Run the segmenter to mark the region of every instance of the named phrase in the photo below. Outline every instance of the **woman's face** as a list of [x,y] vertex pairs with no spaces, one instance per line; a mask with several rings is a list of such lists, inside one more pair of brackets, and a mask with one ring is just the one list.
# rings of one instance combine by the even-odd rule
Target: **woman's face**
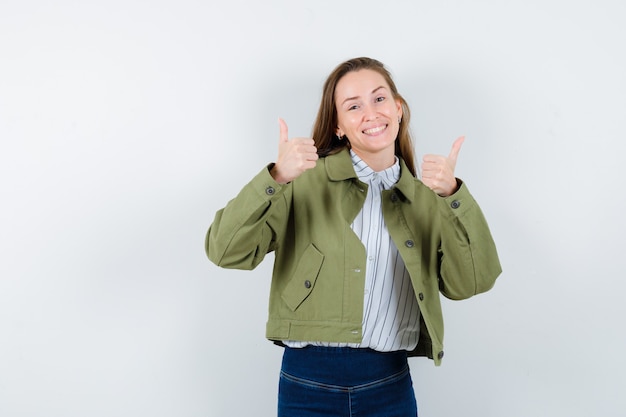
[[394,160],[394,147],[399,129],[399,119],[402,115],[402,109],[400,101],[393,98],[390,88],[382,75],[373,70],[364,69],[350,72],[341,78],[337,84],[335,91],[335,97],[338,123],[337,134],[347,137],[354,152],[366,162],[372,158],[389,160],[391,165]]

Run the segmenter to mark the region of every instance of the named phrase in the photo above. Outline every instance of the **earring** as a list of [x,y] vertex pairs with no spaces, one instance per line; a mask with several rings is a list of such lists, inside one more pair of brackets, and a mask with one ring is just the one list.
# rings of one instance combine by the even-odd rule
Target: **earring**
[[398,118],[398,124],[400,124],[402,119],[402,118],[400,115]]
[[343,136],[339,134],[336,135],[338,140],[341,141]]

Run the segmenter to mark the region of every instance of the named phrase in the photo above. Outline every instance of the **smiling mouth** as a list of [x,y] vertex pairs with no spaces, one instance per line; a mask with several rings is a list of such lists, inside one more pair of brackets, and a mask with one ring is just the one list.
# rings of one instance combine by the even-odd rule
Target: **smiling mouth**
[[369,129],[363,131],[364,134],[370,135],[374,135],[379,133],[383,131],[387,128],[387,125],[384,125]]

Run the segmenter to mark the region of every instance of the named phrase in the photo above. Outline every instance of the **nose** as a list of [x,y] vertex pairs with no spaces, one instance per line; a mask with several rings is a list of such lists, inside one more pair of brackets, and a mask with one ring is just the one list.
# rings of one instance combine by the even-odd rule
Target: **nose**
[[378,117],[378,114],[375,108],[370,104],[368,104],[364,106],[363,112],[365,120],[369,121],[374,120]]

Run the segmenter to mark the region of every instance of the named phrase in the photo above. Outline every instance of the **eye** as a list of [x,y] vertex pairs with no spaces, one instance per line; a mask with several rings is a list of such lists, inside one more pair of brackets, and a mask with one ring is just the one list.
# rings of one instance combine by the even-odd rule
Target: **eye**
[[358,105],[354,104],[355,105],[352,105],[348,107],[348,111],[354,110],[358,109]]
[[381,97],[378,97],[374,100],[377,102],[381,102],[385,100],[387,98],[383,96],[379,96]]

